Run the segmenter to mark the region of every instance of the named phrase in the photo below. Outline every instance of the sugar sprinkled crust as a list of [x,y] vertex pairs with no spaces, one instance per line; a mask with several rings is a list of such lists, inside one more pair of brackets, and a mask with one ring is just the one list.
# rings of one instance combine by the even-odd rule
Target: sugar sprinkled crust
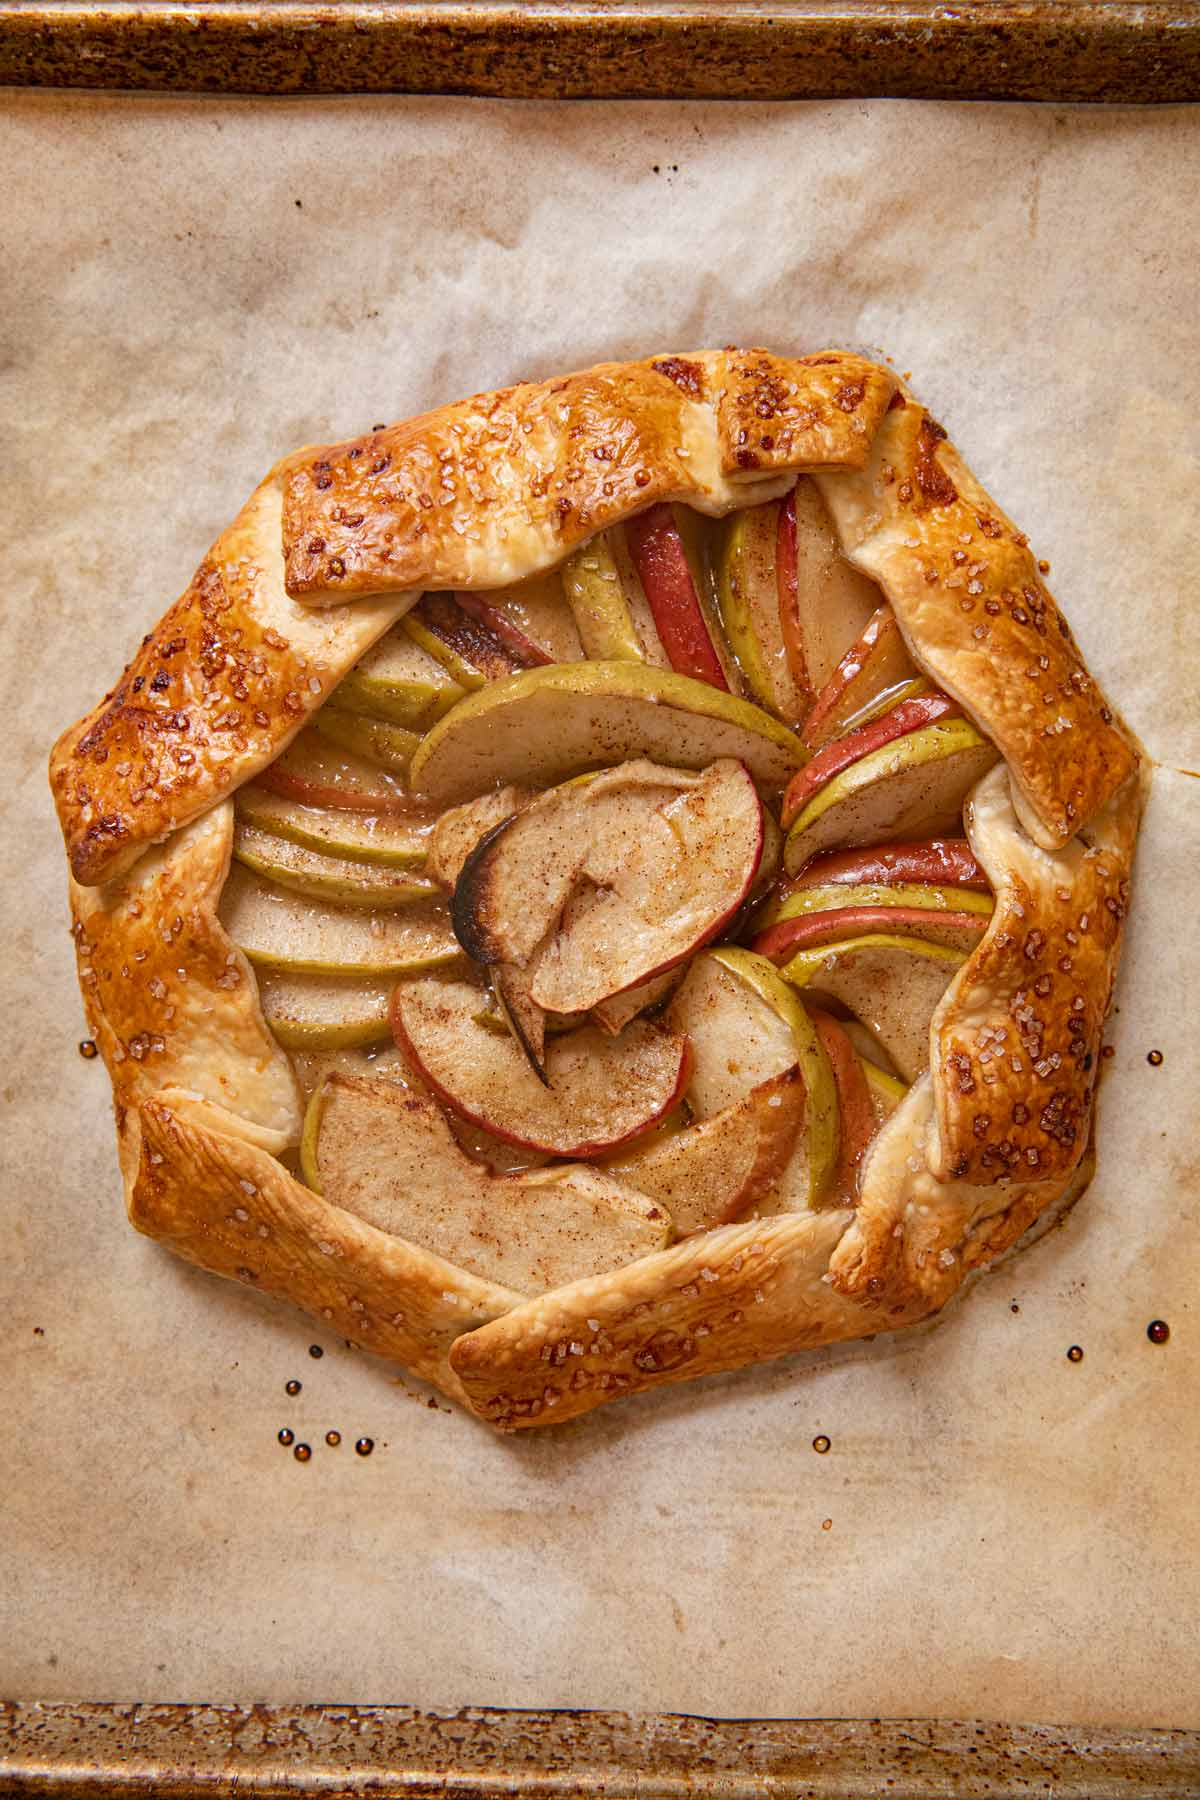
[[[372,1351],[405,1363],[505,1430],[567,1418],[625,1393],[909,1324],[942,1306],[971,1270],[1002,1251],[1081,1179],[1091,1123],[1100,1035],[1115,972],[1145,778],[1137,745],[1094,684],[1020,534],[979,487],[939,428],[887,370],[838,350],[798,359],[732,349],[614,364],[473,399],[334,447],[299,451],[272,470],[102,703],[54,747],[50,774],[71,861],[74,929],[90,1026],[110,1071],[132,1222],[202,1267],[288,1298]],[[997,895],[993,920],[933,1017],[930,1066],[870,1144],[857,1207],[722,1227],[607,1274],[526,1302],[320,1201],[275,1159],[299,1137],[300,1095],[291,1066],[263,1020],[253,972],[225,935],[215,910],[229,865],[233,794],[275,759],[358,659],[427,587],[495,588],[557,564],[578,542],[662,499],[718,515],[783,493],[799,473],[816,478],[848,556],[880,583],[916,663],[957,699],[1005,757],[967,803],[966,830]]]

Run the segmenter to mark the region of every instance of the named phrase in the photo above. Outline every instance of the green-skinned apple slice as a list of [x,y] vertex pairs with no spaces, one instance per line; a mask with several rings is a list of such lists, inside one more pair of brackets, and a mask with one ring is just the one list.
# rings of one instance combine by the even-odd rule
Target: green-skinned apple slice
[[854,1204],[857,1198],[861,1162],[877,1127],[863,1070],[842,1024],[827,1013],[812,1007],[808,1012],[821,1047],[827,1057],[837,1097],[838,1143],[835,1164],[822,1188],[815,1195],[807,1143],[802,1140],[770,1192],[751,1209],[760,1218],[809,1209],[816,1204]]
[[892,1114],[908,1092],[908,1086],[898,1077],[889,1073],[868,1058],[860,1057],[860,1064],[875,1120],[876,1129],[883,1125]]
[[786,1171],[805,1121],[806,1095],[799,1067],[795,1064],[749,1091],[739,1102],[698,1123],[667,1133],[606,1165],[609,1171],[668,1209],[680,1236],[718,1226],[739,1217],[773,1189]]
[[716,558],[717,587],[721,624],[753,700],[792,726],[805,718],[810,694],[795,680],[783,636],[778,573],[779,502],[770,502],[734,513],[725,523]]
[[726,759],[697,774],[639,761],[551,790],[485,836],[466,860],[455,888],[452,916],[460,943],[477,961],[531,967],[530,995],[543,1009],[563,1013],[587,1010],[672,967],[719,932],[742,906],[757,870],[762,844],[762,810],[752,781],[742,765]]
[[402,1053],[391,1038],[389,1023],[386,1040],[361,1046],[323,1050],[299,1048],[290,1049],[292,1065],[306,1100],[327,1075],[335,1072],[367,1078],[388,1078],[404,1086],[413,1086],[413,1081]]
[[826,745],[791,781],[782,801],[781,816],[782,827],[787,830],[816,794],[833,778],[861,758],[908,734],[945,719],[961,716],[961,707],[947,696],[937,691],[903,702],[877,719]]
[[964,887],[913,883],[831,883],[795,887],[779,903],[775,919],[780,921],[814,912],[865,906],[881,906],[899,909],[918,907],[941,912],[969,912],[984,920],[991,916],[994,906],[993,896]]
[[731,684],[722,654],[721,638],[709,596],[710,581],[704,549],[703,526],[686,508],[659,503],[626,523],[626,545],[651,609],[657,632],[670,665],[677,673],[730,692]]
[[576,662],[585,654],[571,609],[567,603],[561,569],[550,569],[504,588],[474,592],[457,591],[455,597],[462,608],[488,626],[515,655],[520,666],[534,666],[547,662]]
[[340,710],[328,703],[315,716],[313,724],[318,734],[330,744],[403,779],[420,738],[418,734],[394,723]]
[[540,647],[520,642],[521,634],[515,631],[502,635],[486,617],[484,605],[467,611],[456,594],[427,592],[402,622],[407,634],[438,661],[462,689],[476,690],[517,670],[543,665],[549,660]]
[[381,865],[332,857],[240,821],[235,830],[233,856],[242,866],[297,894],[346,906],[388,909],[438,898],[440,891],[435,884],[419,875]]
[[415,792],[440,805],[480,795],[506,781],[543,788],[578,772],[643,757],[674,767],[702,769],[723,756],[742,760],[760,787],[778,792],[806,757],[788,728],[746,701],[665,669],[613,660],[554,666],[512,676],[468,697],[433,728],[414,755],[409,777]]
[[426,969],[451,963],[461,955],[450,926],[447,907],[441,902],[409,906],[386,912],[332,906],[285,892],[234,864],[223,891],[219,911],[227,933],[253,963],[263,967],[316,973],[378,975]]
[[451,678],[444,666],[411,638],[400,622],[366,653],[336,688],[330,700],[344,710],[385,719],[416,732],[426,731],[463,696],[464,690]]
[[310,725],[295,739],[275,761],[256,776],[257,785],[282,798],[293,800],[307,806],[367,812],[377,815],[420,815],[424,809],[413,804],[403,783],[374,764],[323,739]]
[[573,615],[584,657],[600,660],[647,661],[647,657],[608,534],[602,534],[578,548],[562,567],[562,586]]
[[435,1095],[458,1114],[506,1140],[563,1157],[598,1156],[641,1134],[678,1104],[686,1087],[691,1060],[687,1039],[658,1025],[636,1020],[615,1040],[590,1027],[549,1040],[545,1053],[547,1085],[543,1085],[516,1043],[477,1024],[481,990],[470,982],[419,977],[396,985],[392,1003],[393,1032],[417,1073]]
[[672,1223],[664,1207],[607,1175],[587,1167],[563,1167],[503,1175],[493,1174],[463,1153],[435,1102],[386,1082],[358,1081],[334,1074],[309,1102],[314,1124],[308,1133],[312,1171],[326,1199],[388,1234],[419,1245],[458,1267],[522,1293],[537,1293],[612,1269],[665,1247],[672,1235]]
[[966,959],[962,953],[909,935],[874,933],[800,951],[782,970],[783,979],[797,987],[829,995],[861,1019],[882,1045],[903,1079],[912,1083],[929,1065],[929,1021],[955,972]]
[[845,885],[903,883],[971,889],[991,897],[988,880],[965,838],[932,838],[825,852],[809,860],[788,884],[788,892],[834,884]]
[[258,976],[260,1004],[272,1032],[285,1049],[311,1051],[349,1049],[390,1040],[389,1005],[392,981],[263,971]]
[[254,783],[238,791],[235,802],[238,818],[258,830],[330,856],[388,867],[417,869],[424,863],[433,833],[432,818],[379,815],[304,805],[271,793]]
[[792,1156],[800,1159],[793,1174],[798,1183],[801,1165],[806,1202],[815,1204],[828,1194],[836,1166],[840,1133],[837,1094],[831,1065],[808,1012],[769,962],[741,948],[724,948],[697,955],[664,1017],[668,1025],[690,1037],[694,1062],[687,1098],[695,1116],[704,1119],[739,1102],[749,1090],[798,1063],[806,1091],[806,1124]]
[[815,854],[836,845],[870,845],[915,832],[939,833],[957,824],[967,793],[997,760],[997,751],[964,719],[950,719],[908,733],[859,758],[821,787],[792,823],[785,845],[785,868],[794,875]]
[[987,918],[976,913],[942,911],[934,907],[884,905],[854,905],[808,912],[777,922],[755,938],[752,948],[777,964],[788,960],[799,951],[833,941],[880,932],[905,935],[967,954],[977,946],[987,926]]
[[882,699],[916,680],[918,675],[910,659],[891,606],[879,606],[816,697],[803,725],[802,740],[814,752],[849,729],[849,724]]
[[844,560],[837,535],[814,482],[803,476],[781,506],[777,549],[782,631],[788,659],[797,689],[814,698],[831,678],[843,656],[858,639],[883,598],[878,587]]

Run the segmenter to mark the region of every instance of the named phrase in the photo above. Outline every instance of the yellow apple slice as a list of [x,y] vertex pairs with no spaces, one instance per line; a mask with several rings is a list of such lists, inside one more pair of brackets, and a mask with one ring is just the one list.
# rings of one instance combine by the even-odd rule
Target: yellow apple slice
[[577,549],[562,567],[562,586],[575,621],[584,656],[591,659],[642,662],[647,660],[645,647],[637,628],[608,535],[603,533]]
[[862,756],[825,783],[800,811],[788,833],[785,845],[785,867],[793,875],[816,853],[834,846],[868,846],[896,839],[956,829],[966,795],[997,759],[995,747],[964,719],[949,719],[907,733]]
[[327,703],[314,717],[313,724],[317,732],[330,743],[391,773],[402,777],[420,740],[419,734],[393,723],[343,711]]
[[827,994],[858,1016],[882,1045],[902,1077],[911,1084],[929,1065],[929,1021],[954,973],[967,958],[960,952],[910,936],[876,933],[800,951],[782,970],[783,979],[797,987]]
[[606,1164],[607,1170],[667,1208],[680,1237],[734,1220],[768,1194],[784,1175],[805,1122],[806,1094],[798,1065],[794,1065],[752,1089],[739,1102],[696,1124],[671,1132]]
[[236,825],[232,855],[242,866],[295,893],[341,905],[387,909],[434,899],[440,894],[434,883],[408,871],[392,869],[384,865],[332,857],[243,822]]
[[443,665],[409,637],[401,622],[395,626],[359,661],[334,691],[331,701],[344,710],[382,718],[416,732],[424,732],[461,698],[465,690],[450,677]]
[[276,972],[263,969],[258,978],[260,1005],[272,1032],[285,1049],[313,1051],[350,1049],[390,1040],[389,1007],[392,981]]
[[415,753],[409,774],[415,792],[443,805],[472,797],[509,781],[543,788],[580,771],[643,757],[674,767],[700,769],[725,756],[743,761],[762,788],[778,791],[807,758],[794,736],[784,725],[744,700],[673,672],[628,662],[610,661],[540,668],[509,677],[469,696],[435,726]]
[[453,962],[460,954],[444,903],[429,903],[383,912],[333,906],[286,893],[236,865],[230,870],[218,911],[228,934],[255,965],[315,973],[376,975],[430,968]]
[[432,1092],[457,1113],[505,1140],[566,1157],[598,1156],[645,1131],[681,1100],[691,1060],[686,1039],[656,1024],[636,1020],[616,1039],[606,1038],[592,1026],[548,1040],[545,1052],[546,1086],[541,1082],[516,1042],[481,1027],[475,1018],[480,1006],[480,988],[466,981],[419,978],[398,984],[392,1002],[393,1031],[414,1068]]
[[460,1148],[435,1102],[385,1081],[369,1082],[333,1075],[313,1094],[306,1123],[307,1168],[327,1200],[393,1236],[422,1246],[455,1266],[523,1293],[537,1293],[616,1268],[665,1247],[672,1235],[671,1219],[662,1205],[592,1168],[565,1166],[499,1176],[473,1162]]
[[375,815],[338,808],[312,807],[275,795],[253,783],[238,791],[235,802],[238,818],[256,829],[329,856],[399,868],[419,868],[424,862],[433,832],[432,818]]
[[781,901],[775,919],[780,921],[814,912],[869,906],[897,908],[921,908],[943,912],[970,912],[986,920],[994,909],[994,896],[962,887],[911,882],[864,882],[860,883],[831,883],[796,889]]

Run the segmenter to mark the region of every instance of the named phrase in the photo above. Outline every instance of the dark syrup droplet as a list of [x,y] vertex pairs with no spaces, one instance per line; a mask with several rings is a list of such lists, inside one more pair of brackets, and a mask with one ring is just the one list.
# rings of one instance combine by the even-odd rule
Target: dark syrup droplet
[[1068,1350],[1066,1354],[1069,1361],[1075,1363],[1082,1362],[1084,1355],[1084,1350],[1078,1345],[1072,1345]]
[[812,1442],[812,1448],[817,1454],[824,1455],[831,1449],[831,1440],[827,1435],[821,1434],[814,1438]]
[[1147,1337],[1153,1344],[1163,1344],[1168,1341],[1170,1334],[1170,1328],[1166,1320],[1156,1319],[1151,1321],[1147,1327]]
[[285,1392],[290,1396],[294,1396],[300,1393],[302,1389],[302,1385],[299,1380],[291,1379],[285,1385]]
[[299,1443],[294,1447],[293,1454],[296,1460],[303,1463],[309,1461],[312,1454],[311,1447],[306,1443]]
[[331,1430],[326,1433],[325,1440],[330,1447],[337,1447],[341,1441],[341,1433],[335,1430]]
[[374,1440],[368,1437],[360,1437],[355,1444],[355,1449],[357,1454],[364,1457],[370,1455],[374,1448]]
[[81,1057],[87,1060],[95,1059],[98,1054],[98,1047],[93,1039],[84,1039],[78,1043],[78,1051]]
[[292,1430],[285,1427],[278,1432],[278,1440],[280,1444],[286,1447],[291,1445],[294,1440],[294,1434]]
[[309,1354],[311,1358],[318,1359],[324,1355],[323,1347],[317,1344],[314,1344],[309,1346]]
[[1154,1049],[1147,1054],[1147,1063],[1155,1067],[1161,1066],[1164,1060],[1163,1054],[1160,1050]]

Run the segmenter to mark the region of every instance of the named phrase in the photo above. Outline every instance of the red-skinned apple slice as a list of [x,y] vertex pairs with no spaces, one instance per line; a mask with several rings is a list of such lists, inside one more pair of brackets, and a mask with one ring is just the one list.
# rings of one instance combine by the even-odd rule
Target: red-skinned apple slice
[[843,656],[861,635],[882,597],[877,585],[854,569],[842,556],[840,542],[814,482],[802,476],[780,510],[777,555],[781,623],[787,656],[795,683],[802,692],[814,698],[829,681]]
[[629,551],[654,617],[655,626],[671,666],[677,672],[729,692],[731,688],[719,653],[717,637],[704,603],[702,577],[694,566],[674,507],[662,503],[631,519],[625,527]]
[[880,845],[873,847],[831,851],[812,857],[786,886],[788,893],[804,888],[838,884],[853,885],[907,883],[968,888],[983,894],[991,892],[988,880],[965,838],[934,838]]
[[932,1014],[965,956],[950,949],[906,935],[877,933],[802,950],[781,970],[784,979],[794,985],[829,995],[859,1017],[882,1045],[905,1081],[913,1082],[929,1065],[929,1027]]
[[987,926],[987,918],[976,913],[943,911],[930,907],[859,906],[815,911],[782,920],[758,935],[751,948],[779,965],[799,951],[828,942],[880,932],[900,933],[968,954],[977,945]]
[[881,697],[913,680],[917,673],[909,657],[892,608],[885,603],[872,614],[860,636],[847,651],[815,699],[801,731],[802,742],[814,752],[845,731],[849,720]]
[[799,1066],[794,1065],[750,1090],[741,1101],[703,1121],[667,1135],[607,1165],[609,1171],[667,1208],[681,1237],[731,1221],[764,1197],[782,1177],[805,1121],[806,1094]]
[[878,718],[827,745],[794,777],[785,793],[781,810],[781,824],[786,832],[815,794],[828,782],[859,759],[905,735],[943,719],[962,716],[959,704],[943,694],[935,692],[921,697],[904,701]]
[[743,1210],[761,1217],[811,1209],[815,1205],[844,1205],[857,1197],[859,1166],[876,1129],[875,1114],[861,1066],[843,1026],[829,1014],[814,1007],[806,1009],[817,1039],[825,1055],[835,1091],[839,1127],[836,1159],[826,1179],[815,1189],[809,1144],[801,1139],[769,1192]]
[[475,592],[457,591],[456,597],[460,605],[492,630],[518,657],[533,657],[521,666],[535,666],[539,661],[571,664],[585,655],[578,629],[564,591],[563,570],[556,568],[538,574],[504,588]]
[[454,1265],[523,1293],[540,1292],[617,1267],[665,1247],[672,1234],[671,1218],[659,1202],[591,1167],[561,1167],[499,1175],[472,1161],[460,1148],[435,1103],[388,1080],[361,1080],[334,1074],[314,1093],[306,1126],[307,1170],[327,1200],[395,1237],[423,1246]]
[[481,594],[457,592],[454,599],[462,611],[488,630],[509,654],[514,668],[525,668],[548,665],[556,660],[534,641],[498,606],[492,603]]
[[890,835],[944,831],[958,823],[967,794],[998,759],[996,749],[964,719],[951,718],[911,731],[858,758],[819,788],[795,819],[785,842],[785,868],[793,875],[818,852],[836,845],[869,845],[886,841]]
[[256,776],[257,784],[271,793],[310,806],[368,812],[381,815],[406,814],[428,814],[428,807],[416,804],[407,793],[403,782],[368,762],[325,741],[311,727],[301,732],[276,761]]
[[521,669],[546,665],[551,660],[535,645],[520,651],[504,640],[478,615],[486,609],[482,602],[474,613],[466,611],[459,595],[428,592],[405,617],[402,624],[414,641],[440,662],[455,681],[466,690],[476,690]]
[[427,1087],[457,1113],[505,1140],[563,1157],[598,1157],[646,1131],[677,1104],[685,1091],[692,1061],[687,1039],[654,1024],[636,1020],[615,1040],[590,1027],[549,1040],[544,1054],[548,1085],[542,1085],[517,1043],[481,1026],[474,1017],[480,1006],[480,989],[467,981],[418,980],[397,985],[391,1002],[394,1035]]
[[638,761],[550,791],[484,837],[465,861],[456,886],[452,914],[460,943],[477,961],[533,967],[532,998],[547,1011],[565,1013],[587,1010],[670,969],[719,932],[739,909],[755,878],[762,849],[763,815],[752,781],[742,765],[726,758],[698,775]]

